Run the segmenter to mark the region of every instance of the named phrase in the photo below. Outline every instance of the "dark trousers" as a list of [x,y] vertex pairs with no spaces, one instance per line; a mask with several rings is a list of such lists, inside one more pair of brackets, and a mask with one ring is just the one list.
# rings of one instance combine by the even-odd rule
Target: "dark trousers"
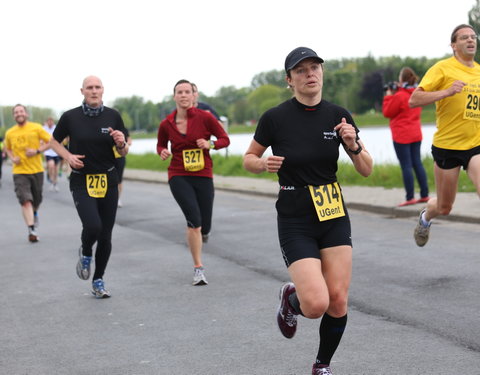
[[404,185],[406,192],[406,200],[410,200],[414,198],[414,176],[412,170],[414,171],[420,188],[420,197],[428,197],[429,192],[426,173],[421,160],[420,147],[422,142],[416,142],[408,144],[402,144],[393,142],[396,154],[400,164],[402,172]]
[[97,243],[95,254],[95,271],[92,279],[95,280],[103,277],[111,252],[112,247],[111,238],[116,216],[118,200],[118,185],[109,186],[106,196],[103,198],[94,198],[90,197],[85,189],[72,190],[72,194],[77,211],[83,226],[82,230],[81,239],[83,250],[83,255],[88,256],[92,256],[92,248],[96,241]]

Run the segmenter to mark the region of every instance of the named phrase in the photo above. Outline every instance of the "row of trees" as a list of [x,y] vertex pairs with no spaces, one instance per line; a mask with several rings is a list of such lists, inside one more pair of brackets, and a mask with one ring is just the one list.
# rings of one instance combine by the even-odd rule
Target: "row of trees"
[[[324,66],[324,79],[323,98],[345,107],[354,113],[362,113],[373,110],[380,111],[383,97],[383,87],[386,82],[397,80],[400,69],[405,66],[409,66],[421,76],[438,59],[389,57],[376,59],[371,56],[363,58],[355,58],[327,61]],[[214,96],[209,97],[200,93],[201,100],[213,106],[220,115],[228,118],[231,124],[248,124],[255,123],[263,112],[272,107],[291,97],[291,92],[285,81],[285,72],[281,70],[272,70],[258,74],[253,77],[250,87],[238,88],[231,86],[221,87]],[[172,96],[168,96],[161,103],[154,103],[137,96],[118,98],[110,105],[120,112],[127,128],[134,131],[155,131],[160,121],[168,115],[175,106]],[[32,107],[29,110],[31,120],[43,123],[48,116],[54,117],[52,109]],[[14,124],[10,107],[3,107],[0,115],[3,124]]]
[[[421,77],[431,65],[440,59],[414,58],[401,58],[396,56],[377,58],[368,56],[363,58],[353,58],[327,61],[324,65],[324,75],[323,98],[340,105],[355,113],[364,113],[368,111],[380,111],[384,94],[383,87],[386,82],[398,80],[398,75],[401,68],[408,65]],[[214,96],[200,95],[201,100],[213,106],[220,115],[228,118],[231,124],[254,124],[264,111],[291,97],[291,91],[287,88],[284,70],[272,70],[254,75],[250,87],[238,88],[231,86],[221,87]],[[154,103],[136,95],[131,97],[118,98],[109,104],[120,112],[127,128],[134,131],[144,131],[149,132],[156,131],[161,120],[169,114],[175,106],[172,96],[168,96],[161,103]],[[53,110],[47,108],[31,107],[29,111],[31,120],[42,123],[50,116],[55,117]],[[0,123],[9,125],[14,123],[12,116],[11,107],[2,107],[0,113]]]
[[[324,66],[324,79],[323,98],[345,107],[355,113],[362,113],[373,110],[380,112],[384,93],[383,87],[386,82],[398,80],[399,71],[402,67],[408,66],[415,70],[419,76],[423,75],[429,67],[440,59],[414,58],[401,58],[397,56],[377,59],[371,56],[366,57],[327,61]],[[260,73],[253,77],[250,87],[238,88],[231,86],[221,87],[214,96],[207,97],[201,93],[201,100],[213,106],[219,114],[228,118],[230,123],[237,124],[248,124],[255,123],[263,112],[272,107],[291,97],[291,92],[287,87],[285,80],[285,72],[281,70],[274,70]],[[129,98],[117,98],[112,105],[121,113],[127,127],[132,130],[153,131],[157,129],[159,123],[175,106],[171,96],[167,97],[160,103],[146,102],[141,97],[136,96]]]

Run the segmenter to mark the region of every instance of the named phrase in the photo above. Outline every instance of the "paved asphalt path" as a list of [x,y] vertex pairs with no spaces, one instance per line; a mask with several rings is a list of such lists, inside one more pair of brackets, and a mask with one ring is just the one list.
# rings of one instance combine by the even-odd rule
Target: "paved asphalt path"
[[[290,340],[282,338],[275,323],[279,287],[288,277],[279,249],[276,234],[274,199],[216,191],[212,237],[203,252],[209,286],[195,287],[190,285],[193,274],[190,255],[184,240],[185,222],[166,185],[126,181],[123,198],[124,206],[118,212],[111,259],[104,280],[114,296],[106,300],[97,300],[90,295],[90,283],[76,278],[75,267],[81,227],[64,178],[59,193],[46,191],[40,214],[40,243],[30,244],[14,193],[10,174],[4,169],[3,185],[0,189],[0,225],[1,247],[0,278],[2,287],[0,315],[0,375],[107,374],[151,375],[156,374],[275,375],[308,374],[317,352],[319,322],[300,318],[296,336]],[[437,221],[431,239],[425,248],[416,248],[411,235],[416,218],[394,218],[351,210],[354,246],[354,265],[348,326],[332,364],[333,374],[425,375],[480,374],[480,250],[478,225]]]

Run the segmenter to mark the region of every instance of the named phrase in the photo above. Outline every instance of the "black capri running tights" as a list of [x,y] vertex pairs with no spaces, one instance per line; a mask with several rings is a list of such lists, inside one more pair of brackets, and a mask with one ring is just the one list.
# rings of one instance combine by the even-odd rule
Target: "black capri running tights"
[[113,228],[115,222],[118,200],[118,185],[113,185],[108,188],[105,198],[94,198],[90,197],[85,189],[76,189],[72,191],[73,200],[83,227],[81,236],[81,240],[83,249],[83,255],[88,256],[92,256],[92,248],[96,241],[97,245],[95,256],[95,271],[93,276],[93,280],[103,277],[111,253],[112,245],[111,241]]
[[201,227],[201,234],[208,234],[211,229],[214,193],[213,179],[208,177],[186,176],[174,176],[169,181],[170,189],[175,199],[179,205],[187,221],[187,226],[191,228],[196,228]]

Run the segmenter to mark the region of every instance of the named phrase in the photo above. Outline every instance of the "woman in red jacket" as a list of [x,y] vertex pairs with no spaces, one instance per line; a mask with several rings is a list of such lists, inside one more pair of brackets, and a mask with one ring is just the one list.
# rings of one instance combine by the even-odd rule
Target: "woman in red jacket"
[[[406,200],[398,206],[405,206],[428,201],[428,186],[426,173],[421,160],[420,148],[422,139],[421,122],[420,123],[421,108],[410,108],[408,104],[409,99],[416,86],[418,78],[415,73],[411,68],[405,67],[400,71],[398,87],[388,87],[383,102],[383,115],[390,120],[390,127],[392,134],[394,148],[402,170],[403,180],[406,192]],[[414,194],[414,178],[412,168],[415,173],[418,182],[420,186],[420,199],[415,199]]]
[[[204,274],[204,270],[201,257],[203,242],[207,242],[211,227],[214,193],[212,160],[209,154],[210,149],[220,149],[228,146],[230,142],[228,136],[219,122],[209,112],[193,107],[194,97],[192,84],[186,80],[179,80],[174,88],[174,99],[177,108],[161,122],[158,132],[157,152],[163,161],[172,156],[168,171],[169,186],[187,221],[187,242],[191,252],[194,264],[194,272],[193,285],[204,285],[208,284]],[[216,138],[216,142],[210,139],[212,135]],[[169,141],[171,152],[167,146]]]

